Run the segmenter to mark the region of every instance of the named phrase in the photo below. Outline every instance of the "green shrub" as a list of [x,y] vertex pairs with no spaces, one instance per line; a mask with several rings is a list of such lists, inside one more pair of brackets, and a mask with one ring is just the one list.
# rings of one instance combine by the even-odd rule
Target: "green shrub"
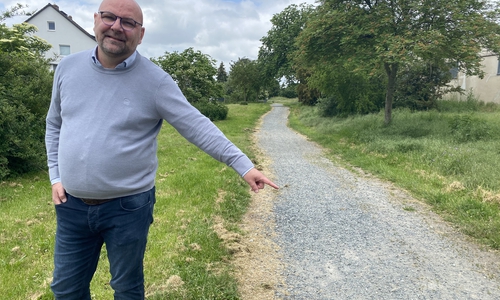
[[397,86],[394,97],[394,107],[402,107],[409,108],[413,110],[428,110],[436,107],[438,101],[446,93],[450,91],[455,91],[458,89],[447,86],[447,84],[451,79],[451,75],[448,66],[440,66],[430,62],[419,62],[408,66],[401,71],[401,76],[399,76]]
[[200,112],[211,120],[211,121],[224,120],[227,118],[228,111],[228,107],[221,103],[214,101],[199,101],[193,104],[193,106],[197,108]]
[[21,54],[0,52],[0,68],[1,72],[0,81],[0,180],[10,175],[14,176],[45,167],[46,161],[44,141],[45,127],[45,117],[50,101],[52,82],[52,74],[49,70],[47,62],[43,59]]
[[296,91],[297,85],[295,84],[289,84],[288,86],[281,88],[279,92],[279,96],[287,98],[297,98],[297,89]]
[[35,169],[43,168],[46,160],[45,156],[44,135],[43,131],[44,125],[44,120],[36,116],[22,105],[17,106],[9,104],[5,99],[0,99],[0,179],[12,175],[17,175],[29,172]]

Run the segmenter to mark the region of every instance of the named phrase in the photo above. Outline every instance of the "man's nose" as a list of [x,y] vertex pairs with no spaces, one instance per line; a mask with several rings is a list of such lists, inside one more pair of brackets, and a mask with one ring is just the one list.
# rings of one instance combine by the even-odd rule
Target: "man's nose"
[[113,30],[118,31],[116,30],[123,31],[123,29],[121,25],[121,19],[119,18],[117,18],[113,25],[111,27]]

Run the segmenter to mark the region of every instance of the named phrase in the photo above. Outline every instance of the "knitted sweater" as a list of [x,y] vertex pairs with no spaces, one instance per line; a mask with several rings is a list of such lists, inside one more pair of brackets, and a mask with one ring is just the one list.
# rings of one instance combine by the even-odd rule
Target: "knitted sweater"
[[68,193],[80,198],[106,199],[126,196],[146,191],[153,187],[158,164],[157,153],[157,136],[164,120],[170,124],[186,139],[214,158],[228,165],[242,176],[253,167],[252,163],[211,121],[190,105],[170,75],[165,72],[149,60],[137,53],[136,58],[125,69],[106,69],[95,64],[92,60],[93,49],[68,56],[61,61],[55,72],[51,103],[46,120],[46,144],[50,179],[52,184],[61,182]]

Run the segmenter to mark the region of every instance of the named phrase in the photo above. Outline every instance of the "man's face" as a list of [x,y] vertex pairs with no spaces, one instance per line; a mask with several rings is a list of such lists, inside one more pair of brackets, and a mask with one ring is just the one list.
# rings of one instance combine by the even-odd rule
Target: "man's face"
[[[107,25],[102,21],[100,13],[94,13],[94,31],[98,45],[99,50],[98,55],[103,55],[112,60],[124,60],[131,55],[142,41],[144,34],[144,28],[137,24],[132,30],[128,31],[124,30],[121,25],[121,19],[117,18],[115,22],[112,26]],[[104,0],[100,6],[99,11],[104,11],[109,12],[119,17],[130,18],[142,24],[142,13],[140,9],[134,1],[126,0]]]

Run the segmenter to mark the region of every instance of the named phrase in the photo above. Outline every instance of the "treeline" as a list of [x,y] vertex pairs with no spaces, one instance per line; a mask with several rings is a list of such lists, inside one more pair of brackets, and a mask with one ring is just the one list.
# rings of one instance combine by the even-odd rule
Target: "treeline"
[[[210,56],[190,48],[180,52],[168,52],[152,61],[171,74],[189,101],[211,120],[225,120],[228,111],[224,103],[245,103],[265,100],[273,96],[296,97],[305,105],[316,105],[321,116],[346,116],[354,114],[365,114],[385,109],[385,123],[390,124],[393,107],[408,107],[416,110],[433,108],[442,95],[457,88],[450,87],[451,70],[464,72],[468,75],[483,76],[480,53],[484,50],[497,54],[500,50],[500,4],[496,1],[460,0],[410,1],[323,0],[314,5],[291,5],[271,18],[272,27],[262,39],[257,59],[240,58],[230,64],[228,73],[223,63],[218,66]],[[43,54],[51,48],[49,44],[33,36],[36,28],[28,24],[19,24],[9,28],[2,21],[16,14],[25,14],[19,5],[0,15],[0,179],[45,167],[44,121],[50,98],[53,75]]]
[[299,101],[308,105],[318,105],[323,116],[362,114],[385,110],[385,123],[390,124],[393,106],[408,107],[412,109],[428,109],[436,106],[436,102],[445,93],[459,90],[448,85],[452,78],[451,71],[461,71],[469,75],[484,76],[481,66],[481,52],[485,50],[497,55],[500,49],[499,1],[457,0],[413,1],[402,0],[384,1],[356,0],[322,0],[315,6],[303,4],[290,6],[272,17],[272,28],[262,40],[259,59],[266,68],[266,74],[271,78],[286,78],[287,82],[298,84]]
[[[262,39],[257,60],[240,58],[229,66],[228,74],[222,62],[217,70],[214,61],[208,56],[189,48],[181,53],[167,53],[154,61],[171,74],[183,74],[175,78],[194,104],[200,99],[223,99],[227,102],[242,102],[261,101],[273,96],[297,97],[304,105],[317,105],[321,116],[344,116],[385,111],[385,124],[391,123],[393,107],[405,107],[415,110],[426,110],[434,108],[443,95],[450,92],[463,92],[460,88],[449,85],[453,75],[460,71],[470,76],[475,75],[482,77],[481,54],[487,51],[496,55],[500,50],[500,16],[499,3],[495,1],[464,0],[410,1],[323,0],[314,5],[291,5],[271,18],[272,27]],[[192,74],[203,75],[210,81],[210,89],[205,85],[205,91],[210,91],[210,95],[199,92],[196,96],[188,90],[202,81]],[[200,61],[206,62],[202,68]],[[203,69],[211,72],[198,72]]]

